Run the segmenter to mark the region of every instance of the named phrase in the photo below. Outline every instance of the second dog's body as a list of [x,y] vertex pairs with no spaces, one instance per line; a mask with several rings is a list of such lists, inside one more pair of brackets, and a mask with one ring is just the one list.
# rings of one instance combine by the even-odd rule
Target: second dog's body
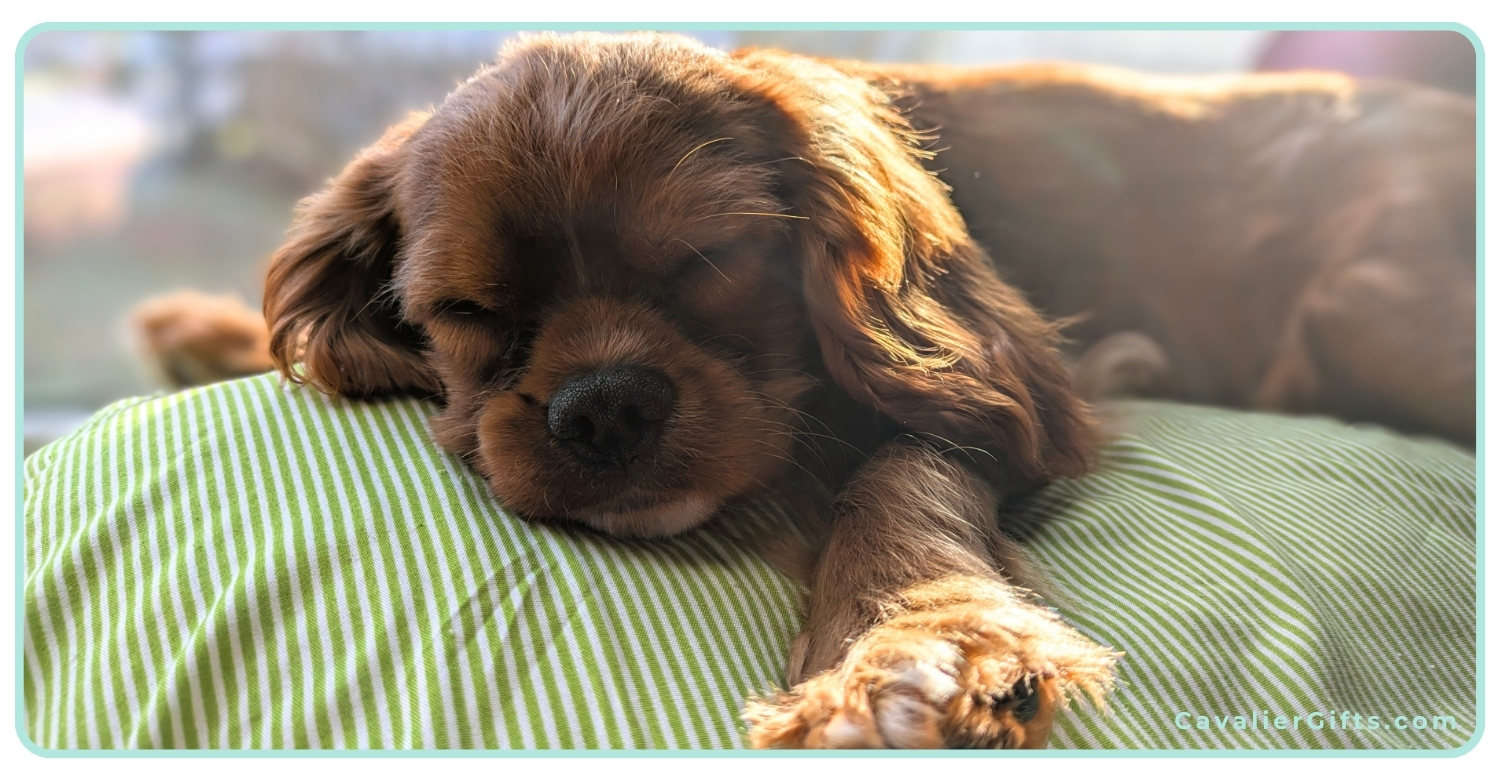
[[972,236],[986,247],[1004,277],[1049,316],[1082,318],[1068,332],[1081,351],[1123,331],[1143,334],[1163,349],[1167,361],[1150,375],[1124,378],[1136,393],[1206,404],[1328,414],[1473,443],[1475,414],[1475,118],[1473,102],[1447,93],[1397,84],[1361,83],[1333,74],[1313,73],[1211,78],[1162,78],[1086,66],[1038,65],[984,69],[848,66],[876,81],[901,85],[914,128],[932,128],[933,168],[948,186]]

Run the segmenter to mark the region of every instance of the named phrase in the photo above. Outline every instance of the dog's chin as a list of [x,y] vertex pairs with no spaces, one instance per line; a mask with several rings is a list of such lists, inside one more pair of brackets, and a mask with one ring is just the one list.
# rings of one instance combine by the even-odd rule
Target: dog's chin
[[682,532],[704,523],[720,509],[721,501],[703,494],[689,494],[679,499],[622,508],[595,509],[574,513],[572,517],[596,530],[613,535],[644,538],[668,536]]

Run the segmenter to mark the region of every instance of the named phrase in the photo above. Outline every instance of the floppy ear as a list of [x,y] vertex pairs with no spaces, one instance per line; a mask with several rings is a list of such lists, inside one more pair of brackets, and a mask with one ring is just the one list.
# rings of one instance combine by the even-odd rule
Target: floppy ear
[[787,196],[800,216],[804,295],[827,369],[846,392],[912,430],[973,459],[973,465],[999,479],[1034,483],[1083,473],[1091,460],[1098,436],[1085,404],[1074,394],[1058,349],[1059,329],[1029,305],[1022,294],[1001,281],[984,251],[970,237],[943,184],[920,165],[919,139],[882,90],[820,62],[752,51],[738,56],[754,71],[769,75],[757,90],[786,115],[791,149],[777,152],[796,159],[783,165]]
[[[270,348],[275,365],[291,382],[307,382],[325,393],[356,397],[395,393],[440,394],[441,386],[422,358],[422,334],[401,320],[397,302],[385,295],[401,233],[392,202],[402,145],[426,120],[427,114],[413,114],[405,121],[389,129],[377,143],[361,152],[324,190],[302,201],[285,243],[274,254],[267,277],[264,312],[270,331]],[[302,362],[301,373],[292,367]]]

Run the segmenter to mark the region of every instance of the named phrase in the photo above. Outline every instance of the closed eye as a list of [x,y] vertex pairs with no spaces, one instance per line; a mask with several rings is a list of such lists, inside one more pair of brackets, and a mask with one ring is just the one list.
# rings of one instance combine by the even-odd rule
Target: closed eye
[[679,281],[694,272],[706,266],[714,271],[726,281],[731,281],[722,268],[723,260],[727,257],[727,253],[722,249],[710,248],[701,250],[678,238],[678,242],[688,247],[691,251],[680,258],[675,267],[672,281]]
[[435,307],[436,315],[454,322],[473,321],[477,324],[481,321],[499,321],[502,315],[497,312],[471,300],[453,300],[444,302]]

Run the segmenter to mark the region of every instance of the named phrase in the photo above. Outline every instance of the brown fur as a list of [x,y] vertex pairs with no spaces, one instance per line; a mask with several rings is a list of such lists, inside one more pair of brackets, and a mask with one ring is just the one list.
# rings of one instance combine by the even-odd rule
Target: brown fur
[[1082,349],[1128,330],[1157,343],[1166,361],[1149,380],[1125,383],[1143,394],[1201,403],[1332,415],[1445,438],[1473,446],[1476,414],[1476,121],[1474,100],[1435,90],[1314,73],[1205,78],[1151,77],[1096,66],[1034,65],[979,69],[844,65],[898,92],[914,126],[938,128],[938,168],[976,241],[987,248],[1007,280],[1050,316],[1083,317],[1068,333]]
[[[790,654],[789,690],[749,704],[750,742],[763,746],[1039,747],[1070,694],[1104,695],[1115,658],[1037,604],[1023,554],[995,521],[1014,496],[1087,469],[1100,436],[1061,359],[1058,316],[1075,315],[1086,389],[1137,388],[1190,400],[1343,414],[1473,439],[1473,106],[1411,88],[1363,87],[1332,75],[1173,82],[1087,68],[1032,67],[973,70],[829,63],[773,52],[718,53],[674,36],[540,36],[512,46],[435,110],[395,128],[304,206],[268,277],[266,312],[275,364],[291,379],[349,397],[403,392],[440,396],[446,408],[433,422],[437,442],[471,462],[502,501],[531,518],[575,520],[618,535],[666,535],[709,520],[740,524],[747,499],[781,500],[799,521],[805,553],[765,526],[742,529],[811,583],[808,624]],[[654,448],[627,469],[591,472],[577,467],[544,425],[548,400],[570,376],[618,363],[647,367],[671,381],[678,405]]]
[[273,368],[269,347],[269,337],[262,316],[235,295],[213,296],[194,291],[179,291],[143,301],[131,310],[129,327],[135,338],[135,345],[157,381],[171,388],[187,388],[234,377],[266,372]]

